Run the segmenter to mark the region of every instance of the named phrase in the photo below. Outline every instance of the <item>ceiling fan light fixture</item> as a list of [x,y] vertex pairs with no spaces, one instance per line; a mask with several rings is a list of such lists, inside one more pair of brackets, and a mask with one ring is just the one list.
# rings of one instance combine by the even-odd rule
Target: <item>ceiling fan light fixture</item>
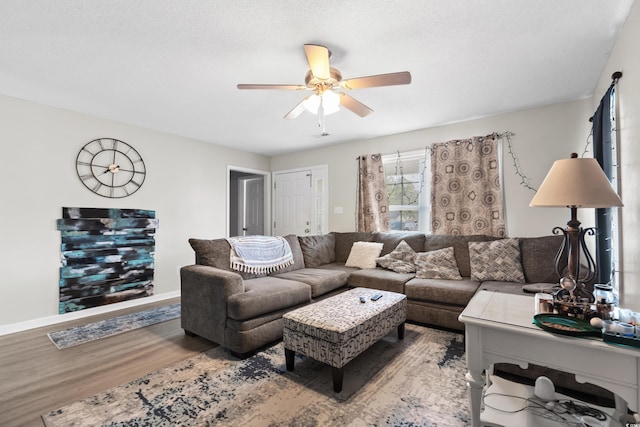
[[340,96],[334,92],[330,90],[325,90],[322,95],[315,94],[308,97],[303,103],[306,110],[312,113],[317,115],[319,110],[320,104],[322,103],[324,115],[329,115],[334,113],[340,110],[339,106],[340,104]]

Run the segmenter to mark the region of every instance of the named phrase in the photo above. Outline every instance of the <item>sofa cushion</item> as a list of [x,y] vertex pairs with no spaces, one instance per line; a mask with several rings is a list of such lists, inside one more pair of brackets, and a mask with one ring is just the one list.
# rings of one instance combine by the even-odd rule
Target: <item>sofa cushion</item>
[[470,277],[470,265],[468,243],[472,241],[487,241],[495,238],[483,235],[454,236],[450,235],[426,235],[424,251],[428,252],[449,247],[453,247],[457,265],[462,277]]
[[299,236],[298,240],[303,254],[305,267],[312,268],[325,264],[335,262],[336,258],[335,251],[335,237],[333,233],[329,233],[324,235],[308,236]]
[[417,300],[441,303],[449,305],[466,306],[477,290],[480,285],[479,282],[465,279],[461,280],[431,279],[421,279],[415,278],[408,281],[405,285],[405,293],[409,300]]
[[245,287],[245,292],[230,295],[227,300],[227,307],[228,317],[238,320],[244,320],[269,313],[286,308],[296,306],[300,304],[311,302],[311,287],[305,283],[273,277],[263,277],[244,281]]
[[383,256],[376,259],[377,264],[384,268],[400,273],[412,273],[416,271],[415,261],[416,253],[406,241],[402,240],[393,251]]
[[201,265],[209,266],[225,270],[231,271],[230,264],[230,245],[226,239],[214,239],[210,240],[190,238],[189,243],[194,251],[196,264]]
[[321,269],[336,270],[347,272],[349,274],[355,271],[361,270],[355,267],[349,267],[345,266],[344,262],[333,262],[335,263],[326,264],[319,267],[317,268]]
[[390,253],[397,248],[400,242],[404,241],[416,252],[423,252],[425,237],[424,233],[414,233],[416,232],[407,233],[403,232],[399,233],[391,233],[375,232],[373,235],[373,241],[383,243],[383,248],[380,255],[384,256]]
[[383,243],[371,242],[355,242],[344,266],[363,268],[363,269],[376,267],[376,260],[379,256],[383,246]]
[[337,270],[314,268],[304,268],[304,269],[288,272],[281,274],[274,275],[274,277],[305,283],[311,287],[311,297],[315,298],[336,289],[346,285],[349,276],[348,272]]
[[[555,269],[555,257],[562,244],[564,235],[551,235],[541,237],[519,238],[522,257],[522,265],[525,278],[527,283],[551,283],[558,284],[560,278]],[[560,268],[566,266],[566,258]]]
[[304,256],[297,236],[293,234],[288,235],[283,237],[289,244],[293,258],[294,263],[291,265],[286,267],[270,273],[272,275],[301,269],[305,267]]
[[404,293],[404,287],[405,283],[414,277],[414,273],[398,273],[380,268],[373,269],[364,269],[353,272],[349,277],[348,282],[349,286],[354,287],[360,287],[371,288],[394,292],[400,293]]
[[353,243],[360,241],[369,242],[373,241],[374,236],[373,233],[367,232],[334,232],[335,240],[335,261],[345,263],[350,253]]
[[490,281],[515,282],[524,283],[524,275],[522,269],[520,248],[518,239],[506,238],[488,242],[469,242],[469,250],[471,270],[471,279],[479,281]]
[[422,252],[417,254],[415,258],[416,272],[416,278],[427,279],[439,279],[462,280],[459,270],[456,263],[453,247],[451,247],[428,252]]

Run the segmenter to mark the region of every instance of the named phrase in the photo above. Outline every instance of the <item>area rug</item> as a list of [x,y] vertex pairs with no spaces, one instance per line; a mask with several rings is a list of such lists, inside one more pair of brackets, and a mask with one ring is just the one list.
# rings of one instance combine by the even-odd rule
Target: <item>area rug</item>
[[294,371],[286,371],[283,346],[281,342],[245,360],[234,359],[225,348],[218,347],[172,366],[54,411],[42,417],[47,426],[256,426],[384,426],[429,427],[466,426],[470,424],[466,386],[463,335],[407,324],[404,340],[398,340],[395,333],[389,334],[345,366],[343,391],[337,394],[333,390],[331,368],[308,357],[296,356]]
[[62,349],[85,343],[91,341],[129,331],[180,317],[181,311],[181,307],[180,303],[177,303],[169,305],[137,312],[126,315],[63,330],[47,334],[57,349]]

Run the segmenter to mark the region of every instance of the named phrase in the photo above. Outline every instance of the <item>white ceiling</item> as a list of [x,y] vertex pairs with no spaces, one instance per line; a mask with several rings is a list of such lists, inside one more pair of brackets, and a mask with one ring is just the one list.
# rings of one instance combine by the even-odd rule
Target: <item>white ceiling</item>
[[[591,96],[634,0],[322,0],[265,0],[0,0],[0,93],[84,113],[268,155],[410,131],[490,115],[583,98]],[[319,137],[317,117],[306,112],[293,121],[281,118],[308,93],[302,91],[237,90],[237,83],[303,84],[308,67],[302,45],[306,43],[325,44],[332,52],[331,65],[341,70],[344,79],[406,70],[412,73],[411,85],[352,90],[348,93],[375,111],[364,119],[345,109],[327,117],[327,137]]]

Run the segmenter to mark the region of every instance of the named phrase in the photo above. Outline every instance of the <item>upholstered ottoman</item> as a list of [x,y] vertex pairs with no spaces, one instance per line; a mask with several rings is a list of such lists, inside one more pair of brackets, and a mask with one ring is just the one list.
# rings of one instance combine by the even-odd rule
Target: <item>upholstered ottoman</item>
[[[407,298],[404,294],[365,288],[355,288],[310,305],[305,306],[287,313],[283,316],[284,324],[283,337],[287,370],[294,370],[294,357],[296,352],[332,366],[334,391],[339,393],[342,389],[343,377],[343,368],[346,364],[397,326],[399,339],[404,339],[404,323],[406,319]],[[381,294],[381,298],[375,301],[370,298],[376,294]],[[360,297],[365,298],[362,303]]]

